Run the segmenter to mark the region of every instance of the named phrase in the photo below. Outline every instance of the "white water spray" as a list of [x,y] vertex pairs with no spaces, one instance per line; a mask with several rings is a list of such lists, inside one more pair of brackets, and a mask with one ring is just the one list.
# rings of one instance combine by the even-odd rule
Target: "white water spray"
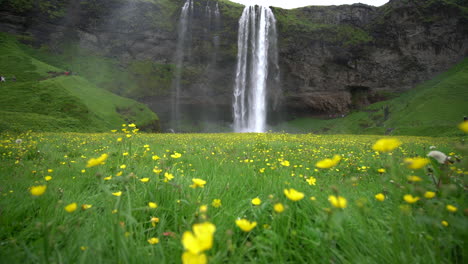
[[238,50],[236,74],[236,78],[233,97],[234,127],[235,132],[266,132],[267,102],[267,83],[269,68],[269,61],[273,61],[275,69],[279,67],[277,66],[276,23],[275,17],[270,8],[261,6],[250,6],[245,8],[239,21],[238,46]]

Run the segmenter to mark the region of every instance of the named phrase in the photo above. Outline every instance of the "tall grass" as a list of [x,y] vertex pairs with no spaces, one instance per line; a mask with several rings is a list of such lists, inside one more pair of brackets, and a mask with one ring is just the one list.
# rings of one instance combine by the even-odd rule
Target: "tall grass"
[[[377,152],[371,148],[379,137],[346,135],[334,136],[271,134],[139,134],[126,128],[127,133],[119,132],[104,134],[51,133],[2,134],[0,140],[0,209],[0,263],[180,263],[184,248],[181,242],[183,232],[190,230],[195,223],[210,222],[216,226],[213,247],[205,252],[210,263],[465,263],[467,259],[466,182],[467,168],[462,155],[467,149],[455,138],[397,137],[404,144],[390,153]],[[434,161],[423,168],[414,170],[407,168],[403,161],[407,157],[426,156],[430,145],[460,161],[450,165],[441,165]],[[335,167],[320,169],[314,165],[319,161],[340,154],[341,160]],[[257,226],[249,232],[241,231],[234,222],[238,217],[257,222]],[[304,199],[297,201],[288,200],[283,191],[291,188],[305,194]],[[328,200],[330,195],[342,196],[347,202],[346,208],[336,208]],[[104,164],[87,168],[88,160],[109,154]],[[437,187],[430,176],[449,176],[450,182]],[[29,187],[47,185],[45,193],[39,196],[31,195]],[[193,178],[206,180],[204,187],[191,188]],[[407,194],[419,197],[419,201],[409,204],[402,198]],[[76,202],[79,208],[70,214],[63,207]],[[282,203],[286,210],[279,213],[274,211],[273,205]],[[221,207],[213,207],[213,199],[221,199]],[[429,190],[437,195],[430,199],[423,196]],[[374,198],[379,192],[386,197],[382,202]],[[421,181],[409,181],[407,176],[419,176]],[[258,196],[261,205],[253,205],[251,201]],[[159,238],[159,243],[149,244],[149,238]],[[455,213],[446,209],[447,204],[456,207]],[[316,178],[315,185],[310,185],[306,180]],[[157,203],[157,208],[150,208],[149,202]],[[165,175],[171,174],[175,177],[169,181]],[[93,205],[87,210],[81,205]],[[45,175],[53,178],[46,182]]]

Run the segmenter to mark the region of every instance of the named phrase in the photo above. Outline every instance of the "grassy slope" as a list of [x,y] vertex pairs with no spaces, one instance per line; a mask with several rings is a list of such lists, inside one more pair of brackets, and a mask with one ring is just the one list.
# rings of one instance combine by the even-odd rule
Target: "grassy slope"
[[[157,121],[158,117],[145,106],[132,100],[121,97],[99,88],[80,76],[65,76],[50,78],[48,71],[61,72],[65,70],[50,65],[31,57],[32,50],[18,43],[11,37],[0,33],[0,74],[7,76],[7,82],[0,84],[2,95],[0,99],[0,130],[21,130],[32,129],[38,131],[101,131],[110,129],[127,122],[135,122],[140,126],[146,126]],[[13,76],[17,77],[17,82],[11,82]]]
[[[300,132],[354,133],[361,134],[380,134],[389,133],[401,135],[423,135],[430,136],[455,135],[459,132],[455,128],[457,124],[461,122],[464,115],[468,115],[468,105],[465,100],[468,96],[468,59],[466,59],[448,71],[424,83],[394,99],[374,104],[360,111],[351,114],[344,118],[328,120],[305,119],[294,120],[280,127]],[[384,107],[389,109],[388,119],[384,120]]]

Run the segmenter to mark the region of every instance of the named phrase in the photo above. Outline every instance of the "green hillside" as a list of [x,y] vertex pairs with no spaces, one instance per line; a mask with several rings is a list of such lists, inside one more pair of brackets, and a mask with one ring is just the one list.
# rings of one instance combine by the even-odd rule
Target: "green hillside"
[[[144,105],[133,100],[121,97],[98,87],[79,75],[64,76],[65,69],[53,66],[35,58],[40,56],[32,56],[32,49],[17,42],[14,37],[0,33],[0,75],[5,76],[8,81],[0,83],[0,131],[10,130],[19,131],[27,130],[42,131],[103,131],[118,127],[123,123],[134,122],[140,127],[154,130],[158,128],[158,116]],[[54,55],[49,55],[52,61]]]
[[463,116],[468,115],[468,105],[467,101],[468,95],[468,58],[447,71],[437,76],[433,79],[422,84],[396,98],[371,105],[359,111],[354,112],[344,118],[325,120],[306,118],[297,119],[281,125],[278,129],[285,129],[297,132],[332,133],[379,134],[406,135],[435,136],[449,136],[458,134],[456,127],[463,120]]

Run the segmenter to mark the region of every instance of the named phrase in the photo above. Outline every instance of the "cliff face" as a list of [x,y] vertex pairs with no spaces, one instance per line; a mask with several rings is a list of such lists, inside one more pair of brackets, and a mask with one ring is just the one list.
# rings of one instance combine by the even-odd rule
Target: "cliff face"
[[[289,10],[273,8],[277,21],[279,40],[283,111],[287,118],[304,115],[341,114],[369,103],[385,99],[398,92],[406,90],[448,68],[468,55],[468,18],[465,0],[394,0],[379,8],[359,4],[343,6],[311,7]],[[185,1],[158,0],[132,1],[127,0],[37,1],[29,7],[22,7],[13,0],[8,0],[0,9],[0,31],[26,36],[25,40],[39,46],[45,44],[54,52],[60,52],[64,42],[79,43],[80,47],[101,55],[117,59],[122,70],[128,69],[136,62],[145,62],[148,67],[133,74],[140,79],[146,76],[161,75],[161,80],[171,79],[173,73],[174,55],[177,44],[177,28],[180,9]],[[231,122],[232,90],[236,65],[238,20],[242,11],[242,6],[223,1],[219,2],[221,18],[219,26],[213,24],[213,10],[216,4],[214,0],[195,1],[194,10],[190,26],[189,47],[182,72],[181,102],[188,119],[202,120],[205,115],[216,121]],[[142,79],[136,92],[129,92],[125,95],[141,100],[151,106],[163,120],[169,116],[172,92],[170,81],[152,82]],[[106,88],[113,90],[120,83],[109,81]],[[55,2],[48,6],[44,2]]]

